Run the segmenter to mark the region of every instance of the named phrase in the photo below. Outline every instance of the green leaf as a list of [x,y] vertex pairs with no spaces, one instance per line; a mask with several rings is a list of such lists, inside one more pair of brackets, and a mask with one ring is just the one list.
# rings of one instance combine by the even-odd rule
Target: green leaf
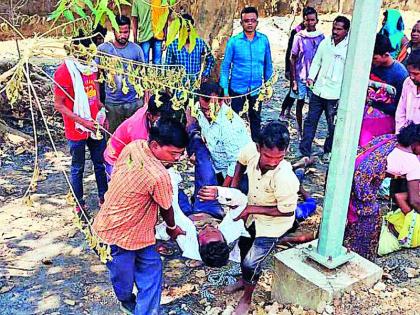
[[180,20],[177,16],[170,24],[168,28],[167,38],[166,40],[166,44],[167,48],[176,38],[177,33],[178,34],[181,24]]
[[165,12],[160,15],[159,18],[156,28],[156,34],[158,34],[162,32],[166,24],[169,14],[169,10],[167,9],[166,8]]
[[188,37],[188,33],[187,24],[185,20],[183,18],[181,28],[179,32],[178,41],[178,50],[181,50],[186,43]]
[[76,3],[72,8],[73,12],[77,13],[81,18],[85,18],[87,16],[83,9],[79,6]]
[[48,16],[48,20],[46,21],[56,20],[62,15],[63,11],[58,9],[54,11]]
[[177,2],[177,0],[170,0],[169,2],[171,6],[176,4]]
[[[102,17],[104,16],[105,10],[101,10],[103,9],[99,10],[98,10],[95,15],[94,25],[93,28],[97,28],[96,27],[101,21]],[[104,24],[101,23],[103,26]]]
[[66,19],[70,21],[74,21],[75,19],[73,13],[69,10],[65,10],[63,13],[63,15]]
[[131,3],[128,1],[124,0],[120,0],[120,4],[125,5],[131,6]]
[[188,23],[190,28],[189,41],[190,41],[189,46],[188,52],[191,53],[194,49],[196,45],[196,41],[198,37],[198,35],[195,29],[189,20]]
[[83,0],[83,1],[88,7],[92,12],[96,12],[95,11],[93,4],[91,0]]
[[111,23],[113,29],[118,31],[119,30],[119,26],[116,20],[116,14],[115,16],[114,12],[107,8],[106,11],[106,13]]

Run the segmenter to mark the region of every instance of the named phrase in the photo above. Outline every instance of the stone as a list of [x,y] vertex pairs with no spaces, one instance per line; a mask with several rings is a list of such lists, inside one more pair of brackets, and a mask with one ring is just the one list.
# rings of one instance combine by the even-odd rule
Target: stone
[[334,308],[334,307],[330,305],[326,305],[325,310],[325,312],[329,314],[333,314],[335,309]]
[[317,245],[317,239],[309,243],[299,245],[294,248],[283,251],[275,255],[274,269],[274,273],[271,292],[272,299],[284,304],[288,303],[300,305],[305,308],[315,310],[319,313],[323,312],[327,304],[332,303],[335,298],[339,298],[346,292],[350,292],[360,286],[371,287],[381,279],[382,275],[382,269],[378,266],[357,254],[348,262],[341,266],[331,270],[326,268],[311,260],[306,255],[304,251],[310,244],[315,249]]
[[321,301],[318,305],[316,309],[316,310],[318,313],[322,313],[324,310],[327,304],[326,301]]
[[280,315],[292,315],[292,314],[289,310],[285,309],[282,310],[282,311],[277,314]]
[[66,299],[64,299],[64,303],[71,306],[74,306],[76,303],[74,300]]
[[380,292],[381,291],[385,291],[386,289],[386,285],[382,282],[378,282],[374,287],[373,289],[376,291]]

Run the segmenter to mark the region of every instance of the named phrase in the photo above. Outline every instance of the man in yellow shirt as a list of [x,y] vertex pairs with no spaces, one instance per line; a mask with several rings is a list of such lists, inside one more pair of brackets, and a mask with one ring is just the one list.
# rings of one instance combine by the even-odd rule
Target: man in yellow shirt
[[239,242],[241,261],[242,278],[235,284],[226,288],[227,294],[244,289],[244,293],[236,309],[234,314],[247,314],[250,307],[253,292],[260,275],[263,262],[275,247],[278,241],[293,225],[298,198],[299,182],[289,162],[285,160],[290,139],[288,129],[279,122],[271,122],[261,130],[258,143],[251,143],[242,149],[239,156],[231,186],[237,188],[246,171],[248,178],[248,205],[236,220],[243,219],[251,238],[240,237]]
[[158,32],[157,28],[162,15],[166,14],[169,9],[162,7],[162,0],[133,0],[131,16],[132,14],[132,27],[134,39],[134,42],[140,45],[143,51],[146,63],[149,63],[150,59],[150,50],[152,50],[152,60],[153,64],[161,64],[162,60],[162,47],[165,36],[164,31]]

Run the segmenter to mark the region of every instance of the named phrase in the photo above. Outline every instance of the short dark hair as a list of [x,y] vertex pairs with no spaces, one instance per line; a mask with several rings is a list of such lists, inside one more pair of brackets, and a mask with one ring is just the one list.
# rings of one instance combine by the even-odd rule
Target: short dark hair
[[201,83],[199,93],[210,97],[212,94],[216,94],[218,96],[222,96],[222,89],[218,84],[211,80],[204,82]]
[[386,54],[387,53],[389,53],[394,50],[393,49],[389,38],[386,36],[382,34],[377,34],[376,37],[373,55],[380,55],[382,56]]
[[149,142],[156,141],[159,145],[164,146],[173,146],[179,148],[184,148],[188,145],[189,139],[184,125],[178,121],[172,118],[164,118],[159,119],[150,129],[149,136]]
[[350,28],[350,24],[351,24],[349,19],[347,17],[343,16],[338,16],[334,19],[334,23],[338,23],[336,22],[342,23],[345,30],[349,30]]
[[402,128],[397,136],[398,143],[405,147],[407,147],[417,142],[420,142],[420,124],[414,124],[413,122],[408,125]]
[[102,35],[104,37],[106,36],[107,32],[107,28],[103,26],[100,24],[99,23],[95,29],[94,28],[93,34],[97,34],[98,33]]
[[412,66],[417,69],[420,69],[420,50],[412,50],[412,51],[407,59],[406,66]]
[[183,13],[181,17],[185,20],[186,20],[190,21],[193,26],[195,23],[194,19],[193,18],[190,14],[186,13]]
[[274,121],[269,123],[261,130],[258,143],[261,147],[265,147],[269,149],[276,148],[280,150],[286,150],[289,145],[290,139],[290,135],[288,130],[286,126],[279,122]]
[[163,92],[159,92],[158,96],[158,100],[162,103],[161,104],[158,108],[156,101],[156,95],[152,95],[150,98],[147,106],[148,106],[147,110],[152,116],[161,115],[161,117],[173,117],[174,111],[172,108],[172,103],[171,96],[167,93]]
[[307,6],[309,7],[305,7],[302,12],[304,18],[305,17],[309,15],[314,14],[315,14],[317,19],[318,19],[318,14],[316,10],[314,9],[316,8],[311,7]]
[[86,34],[84,30],[80,29],[79,28],[78,35],[72,38],[72,41],[74,45],[82,45],[87,48],[89,47],[92,42],[92,39],[87,35]]
[[119,26],[128,25],[130,26],[131,24],[130,18],[124,15],[117,15],[116,17],[116,21]]
[[207,244],[199,247],[199,252],[202,260],[206,266],[219,268],[224,266],[228,263],[230,251],[226,241],[217,241],[213,242],[210,242]]
[[253,7],[246,7],[242,9],[241,13],[240,15],[242,20],[242,15],[245,14],[251,13],[255,13],[258,19],[258,12],[257,8]]

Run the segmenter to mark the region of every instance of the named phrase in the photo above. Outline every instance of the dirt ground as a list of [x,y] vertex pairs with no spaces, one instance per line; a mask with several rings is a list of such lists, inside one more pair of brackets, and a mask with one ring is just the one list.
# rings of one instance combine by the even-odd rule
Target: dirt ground
[[[32,205],[22,203],[22,197],[27,188],[31,178],[34,160],[33,150],[7,142],[0,142],[0,314],[120,314],[108,277],[106,268],[86,245],[82,236],[73,223],[72,207],[66,203],[68,187],[61,170],[68,170],[70,162],[69,153],[61,131],[57,129],[53,134],[60,156],[55,156],[45,134],[41,139],[39,150],[41,172],[36,190],[31,196]],[[257,315],[268,314],[294,315],[305,314],[418,314],[418,303],[420,295],[419,274],[420,249],[401,251],[378,259],[378,263],[385,271],[381,284],[372,289],[363,288],[347,293],[323,309],[309,311],[295,305],[281,305],[269,299],[273,266],[272,258],[265,264],[264,271],[253,300],[252,312]],[[231,314],[239,295],[227,296],[222,291],[223,286],[232,281],[238,273],[238,266],[233,263],[221,270],[202,267],[188,269],[174,242],[170,246],[175,249],[174,255],[162,258],[164,262],[164,289],[162,300],[163,314]],[[322,205],[326,166],[320,162],[309,170],[303,185]],[[263,106],[263,120],[278,119],[278,111],[287,90],[287,83],[280,79],[275,88],[275,93],[271,101]],[[85,181],[85,194],[92,213],[98,212],[95,182],[91,164],[87,163]],[[285,38],[291,20],[268,20],[261,23],[268,32],[272,32],[275,41]],[[305,221],[300,230],[317,231],[322,211],[320,205],[315,215]],[[322,119],[313,151],[321,153],[327,125]],[[292,145],[288,159],[297,160],[297,136],[291,120]],[[274,48],[273,53],[280,68],[285,48]],[[30,133],[30,121],[22,119],[21,129]],[[47,101],[42,105],[52,113],[52,103]],[[191,168],[183,179],[190,185]],[[0,49],[8,51],[2,43]]]

